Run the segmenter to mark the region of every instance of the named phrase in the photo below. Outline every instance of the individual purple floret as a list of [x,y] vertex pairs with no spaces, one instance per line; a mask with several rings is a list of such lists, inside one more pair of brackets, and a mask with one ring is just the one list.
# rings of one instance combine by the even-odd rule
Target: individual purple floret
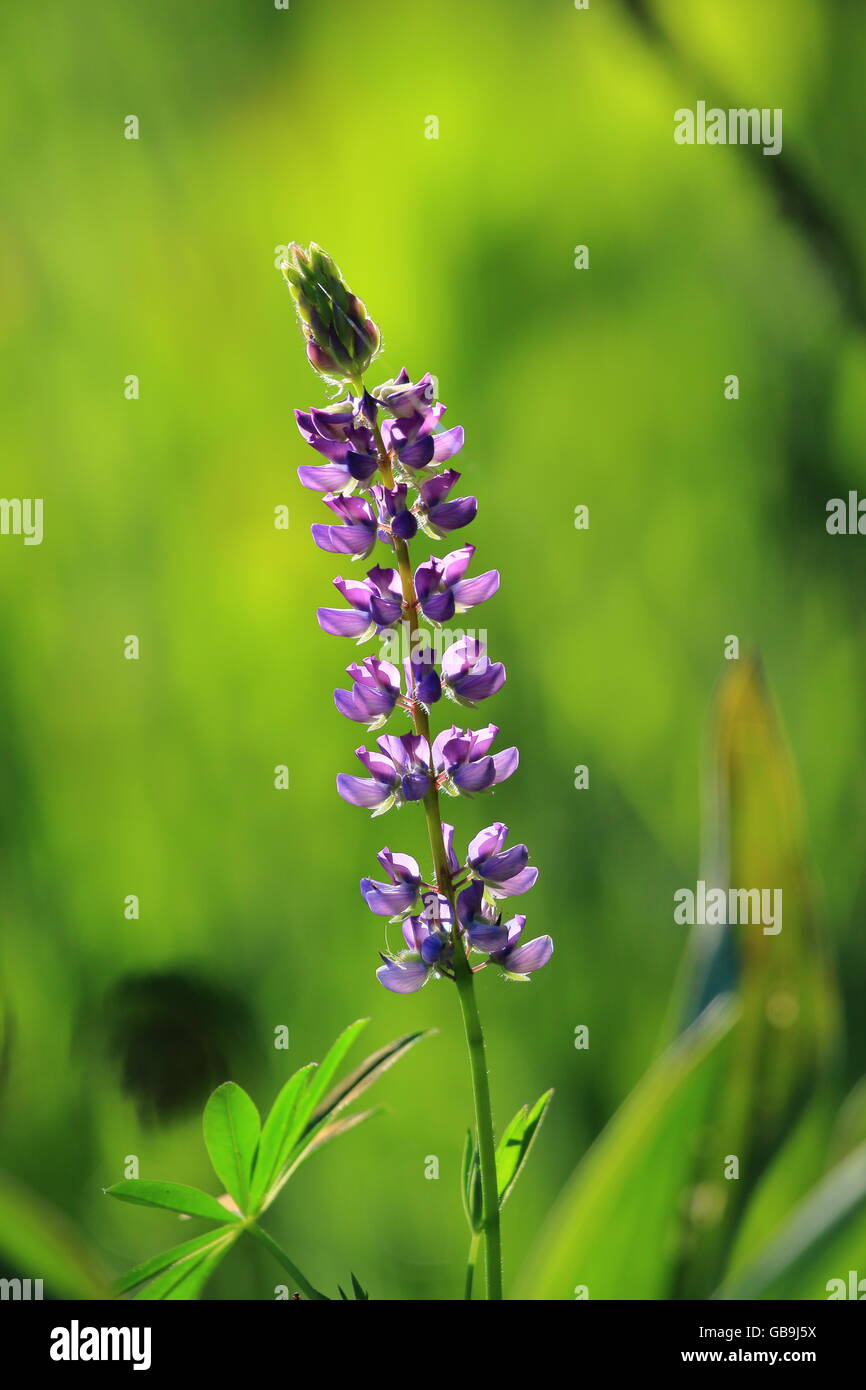
[[433,557],[418,566],[415,575],[415,587],[421,609],[430,622],[441,623],[448,620],[456,613],[461,613],[492,597],[499,590],[500,578],[498,571],[492,570],[470,579],[463,577],[475,551],[475,546],[467,545],[441,558]]
[[486,885],[490,893],[497,897],[513,896],[529,890],[537,881],[538,869],[528,865],[528,851],[526,845],[520,844],[504,849],[508,834],[508,826],[500,822],[496,822],[479,832],[468,846],[467,864],[473,876]]
[[439,784],[448,792],[474,793],[486,790],[510,777],[519,765],[519,753],[515,746],[491,756],[489,750],[498,733],[498,727],[491,724],[478,731],[460,730],[456,725],[442,731],[433,742],[433,760]]
[[525,925],[525,915],[517,915],[508,922],[503,922],[501,917],[485,898],[483,885],[477,881],[459,894],[457,904],[458,920],[469,944],[475,949],[488,955],[490,962],[499,966],[508,979],[515,980],[526,980],[530,974],[547,963],[553,952],[553,943],[549,936],[539,937],[523,945],[519,944]]
[[380,537],[388,543],[393,543],[393,537],[405,541],[412,539],[418,530],[418,521],[413,511],[409,510],[407,506],[408,488],[404,483],[392,489],[376,485],[372,490],[376,501],[379,521],[381,528]]
[[378,467],[376,447],[373,431],[360,414],[352,396],[328,408],[294,412],[299,431],[307,443],[329,461],[319,465],[301,465],[297,475],[304,486],[314,491],[333,492],[349,490],[370,480]]
[[474,707],[478,701],[488,698],[498,692],[505,682],[506,674],[504,664],[490,662],[486,655],[484,645],[476,639],[466,636],[449,646],[443,654],[441,666],[443,688],[446,694],[460,705]]
[[398,917],[408,911],[415,904],[422,881],[420,869],[416,861],[409,855],[392,853],[389,848],[383,848],[377,857],[385,872],[389,881],[383,882],[367,878],[362,879],[360,885],[362,895],[368,907],[374,914],[389,917]]
[[448,974],[453,955],[453,914],[449,901],[442,895],[432,891],[424,895],[424,906],[421,914],[409,917],[404,921],[402,929],[407,949],[395,956],[381,955],[384,964],[376,971],[379,982],[394,993],[412,993],[423,987],[432,974]]
[[407,692],[414,699],[429,707],[442,697],[442,686],[439,673],[431,656],[427,651],[421,651],[414,656],[405,658],[404,669],[406,674]]
[[337,494],[329,494],[322,499],[340,520],[342,524],[337,525],[313,524],[311,528],[313,539],[320,549],[333,553],[350,555],[356,558],[366,558],[375,546],[378,532],[378,520],[370,503],[362,497]]
[[337,789],[342,798],[351,804],[371,810],[375,816],[382,814],[392,806],[422,800],[430,789],[431,783],[427,740],[416,734],[405,734],[401,736],[384,735],[377,740],[378,750],[368,750],[362,746],[355,750],[356,756],[370,774],[368,779],[340,773],[337,778]]
[[334,691],[334,698],[337,709],[346,717],[354,721],[364,723],[372,730],[381,726],[392,712],[400,695],[400,672],[391,663],[369,655],[360,663],[354,663],[347,667],[347,673],[352,678],[353,686],[351,691],[340,689]]
[[470,496],[447,500],[448,495],[459,480],[461,475],[453,469],[448,469],[431,478],[421,486],[413,511],[426,534],[434,539],[442,539],[451,532],[464,527],[474,521],[478,508],[477,499]]
[[333,635],[355,637],[359,642],[390,627],[400,619],[403,605],[401,583],[397,571],[376,566],[368,572],[366,579],[362,581],[344,580],[340,575],[332,582],[351,606],[350,610],[322,608],[317,610],[317,619],[322,630]]
[[434,434],[446,407],[434,400],[434,381],[428,372],[418,383],[412,383],[404,367],[396,379],[376,389],[375,396],[392,414],[393,418],[383,421],[382,432],[385,447],[404,468],[415,471],[446,461],[460,451],[464,441],[464,432],[460,426]]

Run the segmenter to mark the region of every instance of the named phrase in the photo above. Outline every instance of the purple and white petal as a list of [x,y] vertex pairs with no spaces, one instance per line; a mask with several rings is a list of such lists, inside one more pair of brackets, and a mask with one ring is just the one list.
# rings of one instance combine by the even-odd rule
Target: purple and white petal
[[462,580],[452,588],[456,612],[463,612],[493,597],[497,592],[500,586],[500,576],[498,571],[492,570],[470,579]]
[[550,960],[554,949],[551,936],[545,935],[518,947],[507,950],[499,960],[503,970],[510,978],[522,978],[544,966]]
[[376,972],[377,979],[386,988],[392,992],[402,994],[417,992],[426,983],[430,973],[430,968],[420,960],[390,961],[386,959]]

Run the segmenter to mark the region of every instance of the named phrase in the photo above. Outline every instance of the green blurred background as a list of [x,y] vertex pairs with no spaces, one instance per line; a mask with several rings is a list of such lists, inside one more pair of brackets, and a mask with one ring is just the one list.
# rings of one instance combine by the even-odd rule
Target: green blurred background
[[[420,1025],[439,1028],[377,1088],[389,1112],[305,1165],[274,1211],[271,1228],[319,1285],[356,1270],[375,1298],[453,1297],[466,1244],[458,1197],[459,1153],[472,1111],[455,997],[442,983],[404,1001],[384,994],[373,977],[380,934],[356,887],[382,843],[421,855],[423,820],[408,809],[375,822],[338,800],[333,782],[359,740],[330,702],[352,649],[315,626],[335,568],[308,538],[321,506],[294,478],[305,453],[290,412],[326,399],[304,359],[289,296],[275,267],[281,244],[314,238],[332,253],[385,332],[375,379],[430,370],[467,442],[459,464],[479,503],[477,568],[501,568],[501,594],[478,615],[509,675],[492,716],[523,754],[519,774],[485,801],[450,803],[461,842],[495,817],[507,821],[541,867],[528,925],[556,936],[555,961],[525,989],[480,979],[499,1124],[552,1083],[556,1102],[505,1224],[505,1266],[511,1277],[566,1175],[654,1056],[669,1011],[685,933],[673,925],[672,892],[699,876],[702,745],[727,633],[761,652],[802,780],[824,923],[838,958],[848,1021],[844,1080],[865,1072],[863,867],[864,541],[825,534],[825,501],[866,483],[862,101],[866,19],[855,0],[596,1],[583,13],[566,0],[324,3],[86,3],[4,9],[0,118],[8,151],[1,232],[3,495],[45,498],[45,543],[0,537],[0,850],[5,1058],[0,1163],[71,1215],[116,1270],[179,1238],[175,1218],[109,1203],[101,1192],[137,1154],[142,1175],[210,1185],[198,1114],[211,1085],[231,1075],[265,1107],[288,1070],[318,1056],[351,1018],[371,1014],[370,1047]],[[696,103],[784,108],[784,153],[674,145],[673,110]],[[208,1297],[268,1298],[279,1279],[265,1257],[241,1244],[214,1278]],[[723,399],[726,374],[740,376],[741,400]],[[123,659],[125,635],[140,637],[140,661]],[[125,895],[140,895],[140,920],[124,919]],[[290,1027],[290,1052],[272,1048],[277,1025]],[[573,268],[575,245],[590,246],[590,270]],[[290,790],[274,790],[273,768],[289,765]],[[577,504],[590,506],[590,530],[573,529]],[[139,116],[140,140],[122,138],[127,114]],[[590,765],[590,789],[573,789],[579,763]],[[574,1050],[577,1025],[590,1027],[590,1050]],[[291,508],[288,532],[273,527],[278,504]],[[140,400],[123,398],[130,373],[140,376]],[[424,1179],[427,1156],[439,1156],[440,1180]]]

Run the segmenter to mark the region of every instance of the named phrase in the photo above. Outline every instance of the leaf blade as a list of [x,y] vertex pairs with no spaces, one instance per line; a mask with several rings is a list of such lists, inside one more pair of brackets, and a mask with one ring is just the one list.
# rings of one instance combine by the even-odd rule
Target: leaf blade
[[229,1223],[236,1223],[238,1218],[219,1203],[216,1198],[194,1187],[183,1184],[141,1179],[125,1179],[104,1190],[105,1194],[129,1203],[168,1210],[189,1216]]
[[118,1296],[128,1293],[171,1267],[185,1262],[214,1243],[217,1238],[222,1237],[223,1231],[216,1232],[208,1231],[188,1241],[183,1242],[159,1253],[140,1263],[118,1279],[115,1284],[115,1291]]
[[293,1074],[280,1090],[263,1126],[258,1148],[250,1190],[250,1202],[254,1210],[260,1204],[272,1182],[283,1166],[296,1142],[302,1123],[300,1112],[305,1092],[311,1080],[316,1065],[312,1063]]
[[497,1183],[500,1209],[504,1206],[524,1167],[553,1097],[551,1088],[541,1096],[531,1110],[526,1106],[521,1107],[502,1135],[496,1153]]
[[517,1284],[514,1298],[545,1301],[573,1299],[575,1285],[588,1286],[591,1299],[664,1299],[670,1272],[669,1244],[681,1220],[682,1191],[691,1173],[690,1137],[706,1115],[708,1101],[727,1053],[736,1011],[727,1000],[711,1006],[646,1073],[572,1174],[539,1234]]
[[221,1232],[210,1246],[195,1254],[189,1259],[166,1269],[135,1295],[135,1301],[159,1301],[196,1300],[207,1280],[227,1253],[241,1232]]
[[206,1104],[203,1119],[203,1130],[206,1147],[215,1172],[240,1209],[246,1213],[249,1199],[249,1189],[260,1133],[260,1121],[257,1109],[248,1094],[234,1082],[225,1082],[212,1093]]

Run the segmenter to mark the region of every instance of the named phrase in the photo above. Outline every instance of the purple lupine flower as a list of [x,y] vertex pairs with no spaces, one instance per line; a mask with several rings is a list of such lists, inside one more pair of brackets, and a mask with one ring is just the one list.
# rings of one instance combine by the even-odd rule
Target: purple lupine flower
[[488,789],[510,777],[518,766],[519,754],[515,746],[491,756],[489,750],[498,732],[498,727],[491,724],[478,731],[461,730],[456,726],[441,731],[433,742],[433,761],[439,785],[453,795],[457,792],[474,793]]
[[413,509],[425,533],[435,539],[442,539],[449,533],[470,524],[477,514],[478,505],[475,497],[465,497],[447,500],[448,495],[462,475],[453,469],[447,469],[431,478],[420,487],[418,499]]
[[385,446],[406,469],[416,471],[451,458],[462,448],[465,436],[461,426],[438,433],[434,432],[445,411],[444,405],[434,401],[434,384],[429,372],[417,383],[412,383],[404,367],[397,378],[376,389],[376,398],[391,411],[394,418],[386,420],[382,426],[382,435]]
[[416,383],[412,383],[406,368],[403,367],[397,377],[375,388],[374,397],[397,418],[407,418],[431,408],[435,402],[435,384],[432,375],[428,372]]
[[340,773],[337,778],[338,793],[350,804],[369,809],[376,815],[382,814],[393,806],[424,799],[431,786],[428,744],[422,736],[409,733],[401,736],[383,735],[377,741],[378,751],[368,750],[362,746],[355,750],[356,756],[370,774],[369,779]]
[[404,541],[409,540],[417,533],[418,521],[414,513],[407,508],[407,497],[408,489],[405,484],[401,484],[392,489],[377,484],[372,489],[377,505],[382,538],[390,543],[392,536]]
[[318,466],[302,465],[298,470],[298,476],[304,486],[314,491],[339,492],[350,490],[359,484],[368,482],[378,467],[378,458],[373,431],[359,415],[357,402],[350,396],[328,408],[294,412],[298,428],[304,440],[325,457],[329,462]]
[[495,822],[477,834],[468,846],[467,864],[474,877],[485,884],[490,894],[496,897],[514,896],[527,891],[536,883],[538,870],[528,864],[529,853],[526,845],[520,844],[504,849],[508,834],[508,826],[500,822]]
[[378,528],[377,518],[369,502],[364,498],[330,493],[322,499],[341,521],[340,525],[313,524],[311,528],[314,541],[320,549],[334,553],[351,555],[355,558],[367,558],[376,543]]
[[345,580],[340,576],[334,579],[334,585],[352,607],[348,610],[342,609],[321,608],[317,610],[317,619],[322,630],[333,635],[356,637],[359,642],[390,627],[400,619],[403,605],[401,583],[397,571],[376,566],[368,572],[366,579],[362,581]]
[[[396,919],[408,912],[416,903],[423,881],[417,861],[409,855],[393,852],[385,846],[376,857],[387,875],[388,883],[365,878],[360,881],[361,894],[367,905],[374,914]],[[435,916],[438,922],[450,925],[453,914],[447,900],[430,888],[423,895],[425,912],[428,918]],[[461,866],[453,850],[454,827],[443,823],[443,837],[449,869],[455,877]]]
[[492,597],[498,590],[500,582],[499,571],[491,570],[470,579],[463,578],[475,551],[475,546],[467,545],[441,558],[433,557],[419,565],[415,573],[415,587],[421,609],[428,619],[436,623],[447,621],[456,613],[461,613]]
[[382,955],[383,965],[376,971],[379,982],[394,993],[412,993],[422,988],[432,974],[446,973],[453,957],[453,914],[446,898],[435,891],[424,895],[424,905],[422,914],[408,917],[403,924],[403,935],[408,949],[395,956]]
[[475,949],[488,955],[491,962],[499,966],[509,980],[526,980],[529,974],[545,965],[554,951],[550,936],[539,937],[523,945],[519,945],[526,919],[524,915],[519,914],[506,923],[486,899],[483,885],[476,880],[458,896],[457,904],[458,920],[469,944]]
[[363,878],[360,883],[361,894],[370,910],[375,914],[393,918],[398,917],[409,911],[415,904],[422,881],[420,867],[411,856],[403,854],[393,854],[387,846],[376,855],[388,878],[388,882],[377,881],[369,878]]
[[369,655],[360,663],[353,663],[346,669],[353,682],[352,691],[337,689],[334,693],[335,704],[340,713],[353,721],[365,723],[371,731],[383,724],[393,710],[400,695],[400,674],[397,668],[388,662]]
[[486,655],[484,645],[472,637],[466,636],[449,646],[443,654],[441,666],[442,674],[442,684],[446,694],[460,705],[472,707],[479,701],[490,697],[501,689],[507,677],[503,663],[491,663]]

